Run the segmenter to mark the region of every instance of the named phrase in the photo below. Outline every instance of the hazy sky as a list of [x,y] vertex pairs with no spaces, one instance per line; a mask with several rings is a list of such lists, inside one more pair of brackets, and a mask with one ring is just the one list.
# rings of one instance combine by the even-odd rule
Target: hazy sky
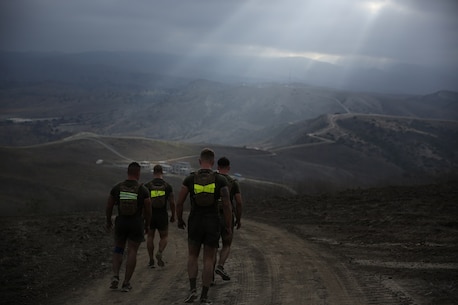
[[169,52],[176,54],[218,54],[272,56],[301,56],[334,63],[354,62],[376,64],[402,62],[432,66],[458,66],[458,0],[225,0],[132,0],[128,1],[112,0],[0,0],[1,50],[14,51],[58,51],[71,52],[94,51],[136,51]]

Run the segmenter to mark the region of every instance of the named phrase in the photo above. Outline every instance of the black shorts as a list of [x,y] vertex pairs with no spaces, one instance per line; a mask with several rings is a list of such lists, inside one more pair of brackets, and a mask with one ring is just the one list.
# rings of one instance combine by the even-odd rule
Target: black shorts
[[128,240],[139,243],[144,241],[144,230],[143,219],[140,217],[134,216],[136,217],[129,217],[117,216],[115,220],[115,228],[114,232],[115,236],[115,240],[119,242],[124,242]]
[[204,245],[216,248],[220,247],[219,246],[220,230],[220,225],[219,218],[217,214],[207,214],[191,213],[188,219],[188,242],[197,246]]
[[155,211],[153,211],[151,219],[150,228],[152,230],[164,231],[168,230],[168,224],[169,224],[167,211],[163,212]]

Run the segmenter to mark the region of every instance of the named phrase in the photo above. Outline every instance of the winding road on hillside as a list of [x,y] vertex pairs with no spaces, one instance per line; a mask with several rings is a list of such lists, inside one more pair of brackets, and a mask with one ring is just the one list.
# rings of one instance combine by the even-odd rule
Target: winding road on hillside
[[[269,150],[273,154],[285,150],[322,145],[335,143],[335,141],[331,139],[324,137],[325,134],[331,131],[335,132],[340,133],[341,136],[345,136],[347,133],[344,129],[337,124],[338,120],[344,119],[352,117],[374,117],[387,119],[414,120],[428,121],[439,122],[455,122],[450,120],[421,118],[415,117],[378,114],[352,113],[345,107],[346,113],[341,113],[329,114],[326,116],[327,124],[326,126],[312,133],[308,133],[307,135],[318,140],[318,142],[308,143],[293,145],[286,146],[275,148]],[[410,128],[409,131],[427,135],[435,137],[435,134],[427,133],[423,131]],[[336,102],[339,102],[340,105],[342,103],[336,99]],[[343,103],[341,107],[344,107]]]
[[[225,267],[232,277],[230,281],[223,281],[216,275],[216,285],[210,289],[209,296],[214,304],[241,305],[291,304],[350,305],[367,304],[360,288],[350,272],[336,257],[319,249],[314,245],[282,229],[252,221],[245,220],[241,229],[235,231],[235,238],[231,255]],[[186,270],[187,254],[186,231],[177,229],[175,224],[171,224],[168,248],[164,253],[166,266],[152,269],[147,268],[148,258],[145,242],[140,246],[137,267],[131,282],[133,290],[127,293],[109,289],[111,273],[107,274],[104,278],[87,284],[87,286],[73,291],[62,303],[70,305],[102,304],[161,304],[165,305],[182,304],[189,290]],[[199,270],[198,288],[200,284],[201,269]]]
[[308,143],[286,146],[276,148],[269,150],[274,153],[284,150],[290,150],[288,149],[307,147],[326,144],[330,144],[335,143],[335,141],[321,136],[331,130],[339,127],[336,123],[337,118],[343,116],[348,116],[352,114],[347,113],[345,114],[333,114],[327,115],[326,120],[327,118],[328,125],[323,128],[312,133],[307,134],[308,136],[319,140],[319,142]]

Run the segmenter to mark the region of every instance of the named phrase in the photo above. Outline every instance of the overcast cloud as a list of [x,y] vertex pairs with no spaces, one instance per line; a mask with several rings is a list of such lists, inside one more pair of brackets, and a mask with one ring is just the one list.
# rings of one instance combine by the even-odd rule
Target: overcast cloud
[[439,67],[444,66],[458,66],[458,1],[454,0],[219,0],[166,0],[162,1],[140,0],[130,1],[110,0],[1,0],[1,49],[8,51],[54,51],[73,52],[96,51],[133,51],[164,52],[178,54],[219,54],[269,56],[301,56],[333,63],[367,63],[373,65],[401,62]]

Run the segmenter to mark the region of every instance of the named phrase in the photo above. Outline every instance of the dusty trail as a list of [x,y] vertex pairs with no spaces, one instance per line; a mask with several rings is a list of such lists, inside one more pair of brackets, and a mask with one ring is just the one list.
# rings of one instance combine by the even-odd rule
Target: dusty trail
[[[226,269],[232,277],[230,281],[224,282],[216,275],[216,285],[210,289],[209,296],[214,304],[242,305],[291,304],[324,304],[355,305],[368,303],[356,282],[345,267],[335,257],[319,251],[315,246],[284,230],[256,222],[245,220],[242,229],[236,232],[231,256],[226,264]],[[169,236],[169,244],[164,254],[166,263],[165,268],[147,269],[148,256],[145,242],[140,247],[136,271],[132,280],[133,291],[126,293],[108,290],[111,274],[107,274],[103,279],[88,283],[87,287],[75,290],[60,303],[69,305],[90,304],[182,304],[189,289],[186,270],[187,249],[186,244],[186,232],[176,228],[175,224],[171,224]],[[200,278],[198,278],[198,287],[200,287]]]

